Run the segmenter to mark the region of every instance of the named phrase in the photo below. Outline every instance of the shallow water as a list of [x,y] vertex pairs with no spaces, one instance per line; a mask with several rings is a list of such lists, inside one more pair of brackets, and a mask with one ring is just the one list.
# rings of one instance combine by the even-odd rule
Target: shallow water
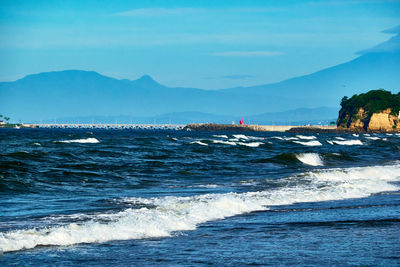
[[205,133],[177,131],[80,130],[1,129],[0,135],[0,247],[4,254],[0,258],[0,265],[62,265],[77,266],[90,264],[103,265],[157,265],[186,264],[190,265],[297,264],[340,265],[344,264],[397,265],[400,261],[400,136],[381,134],[370,135],[330,134],[297,135],[286,133]]

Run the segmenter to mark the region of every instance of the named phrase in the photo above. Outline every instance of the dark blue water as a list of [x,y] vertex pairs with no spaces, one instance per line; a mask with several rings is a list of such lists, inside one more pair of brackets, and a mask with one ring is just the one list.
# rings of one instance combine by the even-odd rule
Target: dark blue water
[[180,131],[76,130],[0,129],[0,250],[0,265],[74,266],[91,265],[197,265],[400,265],[400,135],[305,134],[301,136],[287,133],[250,133],[236,135],[232,133],[204,133]]

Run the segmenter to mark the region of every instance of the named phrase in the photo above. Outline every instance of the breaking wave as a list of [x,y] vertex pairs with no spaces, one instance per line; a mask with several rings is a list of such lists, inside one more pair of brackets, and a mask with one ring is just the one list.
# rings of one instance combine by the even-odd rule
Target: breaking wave
[[99,143],[100,141],[95,138],[88,138],[84,139],[80,139],[70,140],[64,140],[58,142],[65,143]]
[[207,146],[209,145],[200,141],[194,141],[190,143],[193,144],[198,144],[203,146]]
[[123,198],[118,201],[125,204],[141,204],[134,208],[129,208],[117,213],[91,216],[81,215],[87,218],[85,222],[12,231],[0,233],[0,249],[6,252],[35,248],[36,246],[69,245],[84,243],[97,243],[118,240],[138,239],[160,237],[166,237],[178,234],[182,231],[194,230],[202,223],[256,211],[267,210],[270,206],[283,205],[288,205],[301,202],[315,202],[367,197],[373,194],[382,192],[397,191],[400,187],[392,183],[400,180],[400,164],[394,165],[316,170],[285,178],[281,187],[255,192],[198,195],[186,197],[179,197],[171,196],[155,198]]
[[319,154],[317,153],[299,153],[301,154],[296,154],[296,157],[297,159],[305,164],[312,166],[322,166],[324,165],[322,160]]
[[299,139],[310,140],[318,139],[314,136],[308,136],[300,135],[296,135]]
[[306,146],[322,146],[322,145],[319,141],[315,140],[311,141],[304,141],[306,142],[300,141],[294,141],[292,142],[296,143]]
[[234,138],[247,140],[250,138],[246,136],[247,135],[239,134],[235,134],[237,135],[233,135]]
[[363,145],[363,143],[359,140],[339,140],[341,141],[335,140],[327,140],[328,143],[332,145],[334,144],[341,145]]
[[213,143],[217,143],[231,145],[236,145],[236,143],[231,141],[227,141],[217,140],[213,140]]
[[239,145],[251,147],[257,147],[263,144],[265,143],[259,142],[249,142],[251,143],[238,142]]
[[211,135],[214,137],[222,138],[226,138],[227,140],[228,136],[226,135]]

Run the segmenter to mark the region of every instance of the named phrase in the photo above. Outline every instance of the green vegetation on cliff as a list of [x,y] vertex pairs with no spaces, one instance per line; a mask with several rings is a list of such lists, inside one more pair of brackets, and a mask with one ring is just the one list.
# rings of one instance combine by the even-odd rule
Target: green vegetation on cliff
[[340,127],[348,128],[352,124],[356,123],[356,121],[360,121],[365,129],[368,125],[369,121],[374,113],[378,113],[390,109],[390,115],[397,116],[399,115],[400,107],[400,93],[396,94],[392,94],[392,93],[383,89],[377,90],[372,90],[366,93],[363,93],[359,95],[353,95],[350,99],[346,96],[342,98],[341,103],[341,108],[338,119],[337,124]]

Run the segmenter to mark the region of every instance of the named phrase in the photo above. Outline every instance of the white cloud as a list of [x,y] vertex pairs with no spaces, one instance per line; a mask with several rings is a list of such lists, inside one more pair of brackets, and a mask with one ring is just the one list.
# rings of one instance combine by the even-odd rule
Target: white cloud
[[280,8],[265,8],[261,7],[243,8],[192,8],[186,7],[188,8],[142,8],[125,11],[113,14],[117,16],[132,17],[145,17],[168,16],[183,15],[192,14],[196,14],[206,12],[211,13],[209,12],[214,12],[221,13],[219,12],[228,13],[265,13],[281,11],[286,9]]
[[139,9],[135,9],[127,11],[117,13],[116,16],[128,16],[139,17],[158,16],[166,16],[197,13],[202,12],[205,10],[201,8],[141,8]]
[[264,57],[279,56],[284,54],[283,52],[275,51],[228,51],[226,52],[219,52],[213,53],[211,54],[215,56],[234,57],[251,57],[253,56],[260,57],[260,56]]

